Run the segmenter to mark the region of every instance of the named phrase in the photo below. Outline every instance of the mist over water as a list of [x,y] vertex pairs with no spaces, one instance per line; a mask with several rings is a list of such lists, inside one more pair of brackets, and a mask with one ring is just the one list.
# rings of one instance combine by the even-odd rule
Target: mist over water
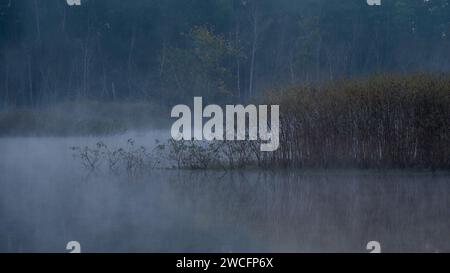
[[[380,5],[371,6],[368,0],[331,1],[327,0],[171,0],[165,1],[81,0],[79,5],[70,5],[70,1],[0,1],[0,252],[67,252],[67,242],[80,242],[82,252],[368,252],[367,242],[380,242],[382,252],[450,252],[450,0],[381,0]],[[233,129],[240,129],[239,116],[244,118],[242,134],[252,142],[230,141]],[[170,128],[183,129],[196,126],[183,141],[177,141]],[[225,131],[225,140],[208,141],[214,135],[221,136]],[[227,115],[227,105],[238,112],[234,115]],[[266,143],[273,143],[273,149],[262,149]]]
[[100,140],[109,145],[122,145],[130,137],[140,145],[152,146],[156,139],[165,140],[169,135],[169,131],[152,131],[143,133],[131,133],[109,137],[27,138],[0,138],[0,252],[65,252],[66,243],[73,240],[80,241],[83,252],[122,252],[126,251],[139,252],[208,252],[212,251],[231,252],[262,252],[345,251],[366,252],[367,241],[380,241],[383,251],[450,251],[450,239],[446,241],[450,225],[450,182],[448,174],[360,171],[325,171],[289,170],[263,171],[259,170],[229,171],[152,170],[145,176],[136,178],[99,172],[89,174],[72,155],[71,146],[93,144]]

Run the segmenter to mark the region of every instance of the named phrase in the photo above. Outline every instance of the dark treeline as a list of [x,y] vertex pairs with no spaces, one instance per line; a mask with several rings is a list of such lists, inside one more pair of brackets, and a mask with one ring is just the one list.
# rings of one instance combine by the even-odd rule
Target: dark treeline
[[211,100],[243,99],[261,94],[265,90],[289,85],[310,83],[382,72],[448,71],[450,67],[450,6],[448,0],[383,0],[380,7],[369,7],[365,0],[138,0],[131,1],[115,0],[81,0],[82,6],[69,7],[64,0],[0,0],[0,108],[23,106],[37,106],[75,99],[92,99],[104,101],[147,100],[170,105],[200,95]]

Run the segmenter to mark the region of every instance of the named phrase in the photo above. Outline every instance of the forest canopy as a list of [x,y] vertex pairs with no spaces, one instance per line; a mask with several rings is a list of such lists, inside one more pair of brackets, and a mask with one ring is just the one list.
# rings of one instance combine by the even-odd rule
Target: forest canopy
[[147,100],[163,105],[173,105],[199,95],[208,100],[222,101],[241,100],[258,95],[267,90],[299,84],[307,84],[378,73],[439,72],[448,72],[450,67],[450,0],[400,0],[382,1],[382,6],[368,6],[365,0],[177,0],[83,0],[81,6],[68,6],[65,0],[42,1],[34,0],[0,0],[0,109],[22,106],[41,106],[74,99],[84,99],[104,101]]

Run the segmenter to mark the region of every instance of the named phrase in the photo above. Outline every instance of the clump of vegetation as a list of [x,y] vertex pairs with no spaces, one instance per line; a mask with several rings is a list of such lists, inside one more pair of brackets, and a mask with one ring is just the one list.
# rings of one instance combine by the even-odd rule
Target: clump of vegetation
[[110,148],[104,142],[99,142],[92,146],[76,147],[72,147],[73,156],[80,160],[81,164],[90,172],[96,171],[102,168],[110,171],[114,173],[119,173],[124,172],[131,176],[142,174],[153,169],[166,168],[191,169],[230,169],[243,168],[253,166],[262,165],[263,159],[259,150],[259,144],[254,141],[214,141],[210,142],[200,141],[187,141],[185,140],[177,141],[170,139],[165,144],[161,144],[157,141],[156,146],[151,149],[141,146],[135,146],[134,139],[129,139],[125,148]]
[[213,141],[209,142],[201,141],[194,141],[180,140],[182,141],[169,140],[167,146],[168,148],[166,152],[168,158],[177,168],[186,169],[203,169],[212,168],[235,169],[239,169],[254,166],[262,166],[264,162],[263,153],[259,151],[260,146],[259,141],[251,141],[247,140],[243,141]]
[[74,153],[73,156],[79,159],[81,163],[88,171],[92,172],[98,170],[102,167],[107,167],[108,170],[114,173],[119,173],[125,171],[128,176],[135,176],[141,174],[146,170],[156,168],[160,163],[161,156],[159,156],[158,150],[162,150],[160,145],[149,151],[143,146],[135,146],[135,143],[133,139],[128,139],[127,144],[125,148],[111,148],[102,142],[98,142],[92,147],[87,146],[81,147],[76,146],[71,148]]
[[272,163],[295,167],[349,167],[372,168],[399,168],[450,169],[450,77],[446,75],[434,75],[418,74],[409,76],[391,75],[375,76],[367,79],[333,82],[320,87],[299,86],[271,94],[269,100],[270,104],[279,104],[281,109],[280,118],[280,149],[270,155]]
[[220,157],[220,146],[215,142],[211,142],[207,143],[200,141],[190,141],[180,140],[182,141],[168,140],[168,159],[175,163],[178,168],[200,169],[204,169],[212,167],[216,167],[221,166]]
[[366,79],[334,82],[320,87],[300,86],[272,93],[265,103],[280,105],[280,148],[273,153],[260,152],[260,141],[180,141],[170,140],[165,144],[159,144],[149,152],[144,147],[134,148],[134,142],[130,140],[127,149],[110,150],[102,143],[93,148],[88,147],[75,149],[87,169],[95,169],[105,160],[112,170],[122,164],[130,174],[157,167],[174,167],[182,169],[198,169],[217,168],[230,169],[251,167],[336,168],[391,168],[450,169],[450,77],[443,75],[429,75],[419,74],[410,76],[377,76]]

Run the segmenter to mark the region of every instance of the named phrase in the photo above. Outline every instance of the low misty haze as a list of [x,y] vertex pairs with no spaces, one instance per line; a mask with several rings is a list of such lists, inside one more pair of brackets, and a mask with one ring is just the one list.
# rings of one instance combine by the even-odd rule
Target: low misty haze
[[[366,246],[369,241],[378,241],[385,252],[449,252],[450,246],[450,137],[450,0],[382,0],[379,5],[363,0],[134,0],[84,0],[78,1],[0,0],[0,252],[68,252],[66,246],[69,241],[78,241],[83,252],[368,252]],[[255,117],[261,118],[260,108],[267,110],[263,128],[271,129],[271,142],[276,135],[275,148],[264,151],[264,140],[250,127],[242,129],[244,140],[234,140],[234,132],[226,137],[201,138],[203,127],[195,128],[184,139],[172,137],[171,128],[178,118],[170,113],[178,104],[189,107],[188,127],[195,126],[194,97],[202,98],[202,107],[217,105],[226,116],[226,105],[255,105]],[[206,115],[202,109],[199,120],[203,125],[219,113]],[[225,124],[215,122],[215,133],[227,134],[219,128],[235,129]],[[252,120],[244,113],[244,125]]]

